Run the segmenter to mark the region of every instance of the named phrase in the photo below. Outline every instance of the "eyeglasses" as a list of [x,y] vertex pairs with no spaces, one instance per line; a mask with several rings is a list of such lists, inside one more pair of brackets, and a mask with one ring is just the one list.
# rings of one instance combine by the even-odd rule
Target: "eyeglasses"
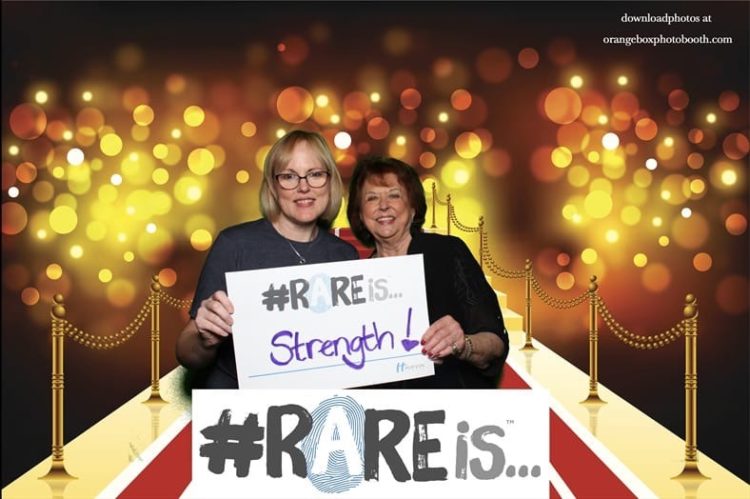
[[282,189],[289,190],[296,189],[303,178],[307,181],[309,187],[314,188],[319,188],[325,186],[328,180],[330,173],[326,171],[313,171],[304,176],[289,172],[274,175],[274,177]]

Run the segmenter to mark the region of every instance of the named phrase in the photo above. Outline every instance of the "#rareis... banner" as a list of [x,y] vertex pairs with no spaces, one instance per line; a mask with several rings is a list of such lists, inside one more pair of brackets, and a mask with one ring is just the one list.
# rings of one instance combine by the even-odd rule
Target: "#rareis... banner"
[[454,498],[458,496],[480,498],[540,498],[549,495],[549,410],[544,398],[532,391],[440,390],[222,390],[197,390],[193,392],[192,481],[181,497],[246,497],[250,494],[270,498],[307,497],[353,497],[364,498],[405,497]]

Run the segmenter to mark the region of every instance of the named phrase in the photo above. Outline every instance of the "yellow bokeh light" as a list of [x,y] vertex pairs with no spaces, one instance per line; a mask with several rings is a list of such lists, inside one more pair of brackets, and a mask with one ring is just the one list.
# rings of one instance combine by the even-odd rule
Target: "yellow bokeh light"
[[133,119],[135,123],[141,126],[146,126],[152,123],[154,119],[154,110],[149,106],[145,104],[139,104],[133,111]]
[[600,156],[599,152],[595,151],[590,151],[587,155],[587,159],[592,163],[598,163],[600,160]]
[[643,188],[647,187],[651,184],[653,176],[650,171],[642,168],[640,168],[634,172],[633,177],[633,183],[637,186]]
[[93,99],[93,93],[90,91],[84,91],[83,93],[82,91],[81,97],[84,102],[91,102]]
[[674,139],[671,137],[665,137],[663,141],[664,145],[668,147],[673,147],[674,145]]
[[571,151],[567,147],[561,146],[552,150],[551,155],[551,163],[558,168],[565,168],[571,164],[573,155]]
[[570,78],[570,86],[577,89],[582,87],[584,82],[583,78],[579,75],[575,75]]
[[606,125],[608,123],[609,119],[606,115],[602,114],[598,116],[597,120],[598,124],[602,125]]
[[670,240],[668,236],[665,236],[663,235],[658,238],[658,244],[663,247],[667,247],[670,243]]
[[127,251],[123,253],[123,260],[129,263],[133,261],[134,261],[135,256],[133,252],[131,251]]
[[11,156],[15,156],[19,154],[20,150],[20,148],[16,145],[12,145],[8,147],[8,152]]
[[171,130],[170,135],[172,138],[177,139],[181,138],[182,134],[182,132],[179,128],[175,128]]
[[567,175],[568,182],[575,187],[583,187],[588,183],[590,176],[588,169],[583,166],[579,165],[575,165],[569,169]]
[[648,258],[647,257],[644,253],[637,253],[633,258],[633,263],[634,263],[636,267],[642,268],[646,266],[648,262]]
[[598,254],[596,250],[592,248],[587,248],[582,251],[581,256],[581,260],[586,264],[590,265],[595,263],[598,259]]
[[207,148],[196,148],[188,156],[187,162],[190,170],[197,175],[205,175],[211,172],[215,165],[215,157]]
[[706,115],[706,121],[711,124],[712,124],[716,123],[717,119],[717,117],[715,113],[711,112]]
[[617,84],[621,86],[625,86],[628,84],[628,80],[627,76],[623,75],[620,75],[617,79]]
[[732,186],[736,184],[737,180],[737,173],[733,170],[728,169],[723,171],[720,175],[721,181],[724,185],[728,186]]
[[59,234],[67,234],[73,231],[76,227],[78,223],[78,217],[75,209],[65,205],[61,205],[53,209],[49,216],[49,223],[52,230]]
[[706,185],[704,180],[700,179],[694,179],[690,181],[690,189],[692,193],[697,194],[702,194],[705,190]]
[[470,162],[466,162],[458,160],[449,160],[444,166],[440,174],[441,176],[441,181],[449,188],[459,188],[467,184],[471,178],[473,173],[473,164]]
[[626,225],[631,226],[635,226],[640,222],[641,218],[641,213],[640,209],[635,206],[627,206],[622,209],[621,214],[621,219]]
[[568,204],[564,205],[561,211],[564,218],[568,220],[572,220],[573,216],[577,213],[577,208],[572,204]]
[[75,259],[80,259],[84,254],[84,250],[81,246],[76,244],[70,247],[69,252],[70,256]]
[[663,220],[661,217],[657,216],[652,218],[652,225],[655,227],[661,227],[663,224]]
[[660,194],[661,199],[668,201],[671,199],[672,195],[672,194],[670,191],[666,190],[662,190]]
[[336,124],[340,123],[341,118],[340,117],[338,114],[334,114],[330,116],[330,121],[332,124]]
[[235,177],[236,181],[240,184],[244,184],[248,182],[250,178],[250,175],[248,171],[244,170],[240,170],[236,173]]
[[152,173],[152,179],[156,185],[163,185],[167,183],[169,179],[169,171],[164,168],[156,168]]
[[446,123],[448,121],[449,117],[448,113],[446,112],[440,112],[438,115],[438,121],[442,123]]
[[329,102],[329,98],[328,96],[324,94],[319,94],[315,99],[315,104],[319,107],[323,107],[328,106]]
[[372,92],[370,95],[370,98],[371,102],[375,103],[380,102],[381,98],[381,97],[380,93],[376,92]]
[[107,133],[101,138],[100,143],[100,149],[102,152],[104,154],[111,157],[118,155],[122,151],[123,147],[123,143],[121,138],[117,134],[113,133]]
[[198,229],[191,234],[190,239],[191,246],[198,251],[206,251],[211,245],[212,241],[212,237],[211,233],[204,229]]
[[154,234],[157,230],[157,227],[155,223],[148,223],[145,228],[146,232],[150,234]]
[[62,267],[58,263],[54,263],[47,266],[46,270],[46,274],[49,279],[53,280],[57,280],[61,278],[63,273]]
[[200,182],[194,177],[185,176],[176,181],[174,188],[174,197],[181,203],[187,205],[193,204],[201,199],[203,192],[203,188]]
[[99,271],[98,275],[98,279],[103,283],[107,283],[111,281],[113,277],[112,271],[106,268],[104,268]]
[[464,132],[457,137],[454,144],[457,154],[464,159],[472,159],[479,155],[482,151],[482,142],[480,137],[476,133],[470,132]]
[[611,212],[613,204],[611,196],[606,192],[600,190],[596,190],[589,193],[584,200],[584,209],[590,217],[597,219],[605,218]]
[[609,243],[613,244],[619,241],[620,235],[618,231],[614,229],[610,229],[606,231],[605,236],[605,240]]
[[158,159],[163,159],[167,157],[169,151],[167,145],[162,143],[158,143],[153,147],[152,152],[153,156]]
[[47,92],[42,90],[40,90],[36,92],[34,96],[34,100],[39,104],[43,104],[49,101],[49,96]]
[[203,109],[199,106],[195,105],[191,105],[186,108],[183,113],[183,119],[186,125],[193,127],[198,127],[204,122],[205,118],[205,113]]

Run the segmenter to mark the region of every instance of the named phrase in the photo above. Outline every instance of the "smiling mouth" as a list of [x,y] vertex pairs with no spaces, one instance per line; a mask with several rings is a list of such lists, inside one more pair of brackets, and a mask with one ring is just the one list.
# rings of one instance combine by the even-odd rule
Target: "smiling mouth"
[[385,224],[393,223],[395,221],[395,217],[391,216],[386,216],[388,217],[380,217],[376,218],[376,222],[378,223]]
[[297,205],[304,207],[308,207],[313,205],[315,201],[315,199],[311,198],[306,198],[302,199],[298,199],[293,202]]

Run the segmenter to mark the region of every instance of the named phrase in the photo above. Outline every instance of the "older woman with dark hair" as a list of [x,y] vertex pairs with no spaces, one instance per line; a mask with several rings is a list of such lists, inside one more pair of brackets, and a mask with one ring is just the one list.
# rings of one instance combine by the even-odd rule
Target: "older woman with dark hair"
[[260,195],[260,204],[263,218],[224,229],[217,237],[208,255],[200,276],[190,312],[191,318],[178,338],[176,350],[178,361],[186,367],[202,374],[199,386],[209,388],[234,388],[238,386],[235,358],[231,335],[233,306],[226,293],[225,272],[357,259],[358,255],[354,247],[331,234],[327,230],[340,209],[343,191],[341,178],[325,139],[319,133],[296,130],[287,134],[275,143],[266,157]]
[[371,257],[377,258],[421,253],[423,257],[429,320],[431,324],[422,337],[422,352],[436,362],[435,375],[378,386],[385,388],[496,388],[508,350],[508,337],[496,296],[465,243],[455,237],[422,232],[426,211],[426,202],[422,184],[416,171],[404,162],[393,158],[369,157],[360,161],[355,168],[350,185],[347,214],[353,232],[362,243],[375,249]]

